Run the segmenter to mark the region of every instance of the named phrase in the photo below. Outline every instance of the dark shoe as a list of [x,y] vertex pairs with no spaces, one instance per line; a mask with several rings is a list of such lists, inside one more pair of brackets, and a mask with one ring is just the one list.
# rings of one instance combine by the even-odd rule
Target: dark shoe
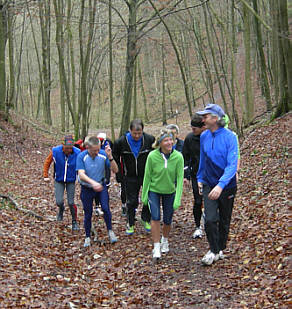
[[59,211],[57,217],[57,221],[63,221],[63,216],[64,208],[59,207]]
[[75,221],[72,221],[72,231],[79,231],[79,227],[77,221],[73,220]]

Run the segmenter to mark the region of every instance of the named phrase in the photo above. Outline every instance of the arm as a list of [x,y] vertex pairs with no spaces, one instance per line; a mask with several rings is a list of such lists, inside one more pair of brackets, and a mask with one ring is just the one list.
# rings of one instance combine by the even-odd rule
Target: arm
[[225,187],[235,175],[237,171],[238,165],[238,145],[237,138],[234,134],[233,138],[229,139],[228,142],[227,164],[224,170],[223,174],[219,180],[218,184],[223,190]]
[[142,193],[141,198],[143,205],[147,205],[148,203],[148,194],[150,186],[151,181],[152,167],[152,163],[151,158],[152,157],[148,156],[146,161],[144,177],[143,182]]
[[53,160],[53,156],[52,149],[49,154],[45,160],[43,168],[43,176],[45,179],[48,178],[48,172],[51,164]]
[[117,181],[120,180],[121,182],[122,178],[122,174],[121,161],[121,154],[120,139],[119,139],[114,142],[112,151],[112,155],[117,166],[118,171],[114,173],[116,173]]
[[93,190],[98,191],[96,192],[102,191],[103,187],[101,184],[95,181],[86,175],[85,170],[79,169],[78,171],[78,175],[80,179],[81,180],[88,183],[92,185]]
[[110,145],[108,145],[105,147],[105,151],[107,155],[108,159],[110,163],[111,170],[115,173],[117,173],[119,170],[118,166],[116,162],[113,157],[112,152]]
[[211,200],[217,200],[220,196],[222,192],[225,187],[231,180],[236,174],[238,166],[238,143],[237,138],[234,134],[234,138],[230,139],[229,142],[228,146],[227,163],[223,174],[219,180],[218,184],[212,189],[208,196]]
[[176,191],[175,198],[173,206],[174,210],[177,210],[181,204],[181,200],[183,189],[184,170],[184,161],[182,156],[180,156],[179,160],[176,167],[177,169],[177,173],[176,171],[177,177],[176,181],[177,181],[176,187]]
[[184,143],[183,146],[182,152],[184,160],[184,178],[190,180],[190,162],[191,158],[190,154],[189,145],[188,139],[186,138]]

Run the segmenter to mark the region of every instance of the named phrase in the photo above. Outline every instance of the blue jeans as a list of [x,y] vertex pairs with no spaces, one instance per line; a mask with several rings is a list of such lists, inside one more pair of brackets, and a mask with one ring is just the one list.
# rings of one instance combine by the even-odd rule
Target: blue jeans
[[112,218],[109,206],[109,199],[108,190],[105,184],[101,192],[97,192],[92,189],[93,188],[88,188],[84,186],[81,186],[81,200],[83,204],[84,214],[84,225],[86,236],[86,237],[90,237],[90,233],[92,224],[93,202],[93,201],[96,197],[98,198],[101,205],[101,207],[104,213],[104,219],[107,227],[107,231],[112,229],[112,225],[111,220]]
[[165,225],[169,225],[171,224],[174,210],[173,211],[173,206],[175,195],[175,193],[169,194],[162,194],[149,191],[148,196],[148,201],[150,209],[151,215],[151,219],[155,221],[160,221],[161,217],[160,212],[160,201],[162,200],[163,217],[163,221]]

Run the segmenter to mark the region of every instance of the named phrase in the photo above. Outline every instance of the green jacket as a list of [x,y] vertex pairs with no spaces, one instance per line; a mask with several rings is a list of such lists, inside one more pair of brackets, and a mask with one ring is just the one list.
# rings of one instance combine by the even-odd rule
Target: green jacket
[[181,199],[183,188],[184,166],[184,162],[182,154],[175,150],[171,153],[168,159],[165,158],[163,153],[161,153],[159,148],[150,153],[148,157],[146,162],[145,173],[143,182],[142,197],[142,203],[147,206],[148,202],[148,192],[151,191],[156,193],[165,194],[171,194],[175,192],[175,198],[173,207],[176,211],[181,203]]

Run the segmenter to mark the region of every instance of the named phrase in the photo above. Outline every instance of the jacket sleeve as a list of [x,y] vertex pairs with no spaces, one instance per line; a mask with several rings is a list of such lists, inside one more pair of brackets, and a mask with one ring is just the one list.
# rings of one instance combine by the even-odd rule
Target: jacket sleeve
[[223,174],[220,178],[218,184],[223,190],[225,187],[231,180],[235,175],[237,171],[238,155],[238,140],[237,138],[233,133],[231,138],[228,139],[228,145],[227,164],[225,168]]
[[189,142],[187,137],[184,142],[182,152],[184,160],[184,178],[190,179],[191,172],[190,169],[190,160],[191,160],[189,148]]
[[182,154],[181,156],[180,154],[179,159],[176,167],[177,169],[177,173],[176,171],[177,176],[176,183],[176,191],[175,198],[173,206],[174,210],[177,210],[181,204],[181,200],[183,189],[184,168],[184,162]]
[[151,156],[148,156],[146,161],[144,177],[143,181],[142,194],[141,200],[142,200],[143,205],[148,205],[148,193],[150,188],[152,169],[152,161]]
[[203,178],[205,166],[205,157],[203,144],[204,134],[201,134],[200,139],[200,146],[201,144],[200,151],[200,157],[199,166],[197,174],[197,182],[203,183]]
[[53,156],[52,149],[49,154],[45,160],[43,168],[43,176],[44,178],[48,178],[48,172],[51,164],[53,160]]

